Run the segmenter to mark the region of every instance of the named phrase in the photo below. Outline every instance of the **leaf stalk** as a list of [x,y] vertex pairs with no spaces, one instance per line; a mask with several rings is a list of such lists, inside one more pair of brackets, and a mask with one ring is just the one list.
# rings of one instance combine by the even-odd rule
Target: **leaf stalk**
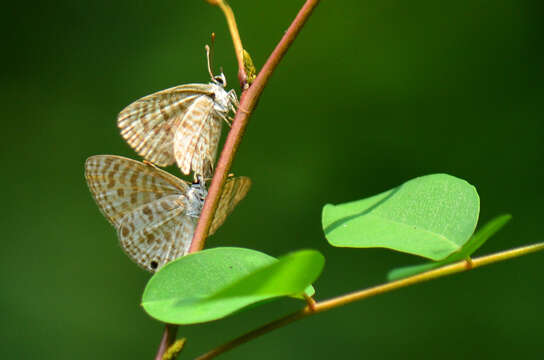
[[472,259],[470,264],[465,260],[433,270],[402,279],[336,297],[313,304],[313,308],[309,305],[302,309],[266,324],[215,348],[204,354],[194,360],[209,360],[223,353],[269,332],[287,325],[298,320],[354,302],[419,283],[465,271],[469,271],[482,266],[544,250],[544,242],[512,249],[497,253]]

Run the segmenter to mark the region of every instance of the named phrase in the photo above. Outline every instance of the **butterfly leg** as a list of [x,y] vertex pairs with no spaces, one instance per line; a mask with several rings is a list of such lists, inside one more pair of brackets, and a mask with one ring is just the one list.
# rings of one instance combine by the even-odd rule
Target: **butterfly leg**
[[228,93],[228,95],[232,102],[233,102],[237,107],[239,104],[238,100],[237,95],[234,89],[231,89]]
[[239,105],[239,101],[238,100],[237,95],[234,89],[233,89],[228,92],[228,96],[230,100],[230,111],[231,109],[234,113],[235,112]]
[[227,124],[230,128],[231,127],[233,119],[233,117],[228,116],[224,115],[226,114],[218,113],[218,117],[219,115],[223,121],[224,120]]
[[212,179],[213,171],[213,164],[210,159],[206,159],[208,160],[204,160],[202,168],[203,174],[193,173],[193,184],[200,183],[204,185],[205,185],[206,180],[210,180]]

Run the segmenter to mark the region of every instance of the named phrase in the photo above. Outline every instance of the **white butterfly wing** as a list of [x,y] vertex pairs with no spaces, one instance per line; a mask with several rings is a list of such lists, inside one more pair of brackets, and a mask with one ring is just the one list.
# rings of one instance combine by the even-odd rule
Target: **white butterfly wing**
[[174,139],[174,152],[177,164],[183,174],[188,175],[192,169],[195,174],[201,175],[207,177],[211,175],[217,151],[218,144],[222,126],[221,119],[215,116],[213,108],[215,103],[212,98],[208,96],[200,96],[191,105],[175,132]]
[[190,246],[196,224],[197,218],[186,215],[186,198],[182,195],[171,195],[141,206],[128,214],[123,218],[122,223],[118,230],[118,234],[121,245],[126,254],[141,267],[153,273],[167,263],[186,254]]
[[107,155],[98,155],[87,158],[85,165],[85,177],[92,194],[99,208],[111,224],[118,228],[122,219],[127,213],[140,206],[168,195],[185,193],[189,187],[185,182],[168,173],[157,168],[140,162],[119,156]]
[[214,95],[210,91],[210,85],[204,84],[187,84],[160,91],[137,100],[122,110],[118,116],[118,126],[124,139],[142,157],[151,162],[160,166],[167,166],[175,162],[173,150],[174,131],[179,125],[188,109],[194,101],[202,96],[208,97]]
[[122,157],[109,155],[99,155],[88,158],[85,165],[87,183],[100,209],[107,219],[116,227],[121,245],[130,258],[145,269],[152,272],[166,263],[186,253],[190,245],[197,219],[186,215],[187,201],[185,195],[190,187],[185,182],[168,173],[153,166]]

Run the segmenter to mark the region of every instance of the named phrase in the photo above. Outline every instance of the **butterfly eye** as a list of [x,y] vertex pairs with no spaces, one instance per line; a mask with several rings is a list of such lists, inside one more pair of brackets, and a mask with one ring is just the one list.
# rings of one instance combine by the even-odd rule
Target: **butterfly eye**
[[221,73],[221,74],[214,77],[215,82],[221,86],[224,87],[226,86],[226,79],[223,73]]
[[151,261],[150,265],[153,270],[156,270],[158,266],[158,265],[157,261]]

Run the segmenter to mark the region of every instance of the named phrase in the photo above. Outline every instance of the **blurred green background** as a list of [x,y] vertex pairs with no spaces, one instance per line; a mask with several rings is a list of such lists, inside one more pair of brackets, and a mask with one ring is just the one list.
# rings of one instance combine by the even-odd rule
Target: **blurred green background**
[[[252,118],[232,170],[253,179],[254,188],[208,245],[251,247],[275,256],[300,248],[317,248],[328,259],[323,274],[316,284],[318,300],[381,283],[390,268],[420,262],[416,257],[381,249],[356,250],[332,248],[326,243],[319,222],[323,204],[345,202],[381,192],[416,176],[442,171],[465,179],[476,186],[481,198],[481,222],[507,211],[514,215],[513,221],[477,253],[482,254],[544,240],[542,232],[544,109],[544,22],[542,1],[505,0],[419,1],[323,1],[271,79]],[[225,21],[219,10],[201,1],[14,2],[4,9],[2,72],[2,185],[5,203],[0,209],[4,232],[0,266],[2,312],[0,358],[17,359],[152,359],[164,327],[147,316],[138,304],[148,277],[121,252],[115,233],[94,204],[83,178],[83,163],[90,154],[114,154],[138,158],[119,135],[115,115],[136,98],[181,83],[208,82],[204,53],[211,31],[217,33],[216,60],[237,90],[235,57]],[[542,355],[544,286],[542,282],[543,252],[366,300],[295,323],[223,355],[223,359],[324,359],[337,358],[420,359],[534,359]],[[260,68],[304,1],[259,1],[231,0],[245,45]],[[285,299],[212,323],[181,328],[179,334],[190,339],[181,359],[188,359],[265,322],[303,306],[298,301]]]

